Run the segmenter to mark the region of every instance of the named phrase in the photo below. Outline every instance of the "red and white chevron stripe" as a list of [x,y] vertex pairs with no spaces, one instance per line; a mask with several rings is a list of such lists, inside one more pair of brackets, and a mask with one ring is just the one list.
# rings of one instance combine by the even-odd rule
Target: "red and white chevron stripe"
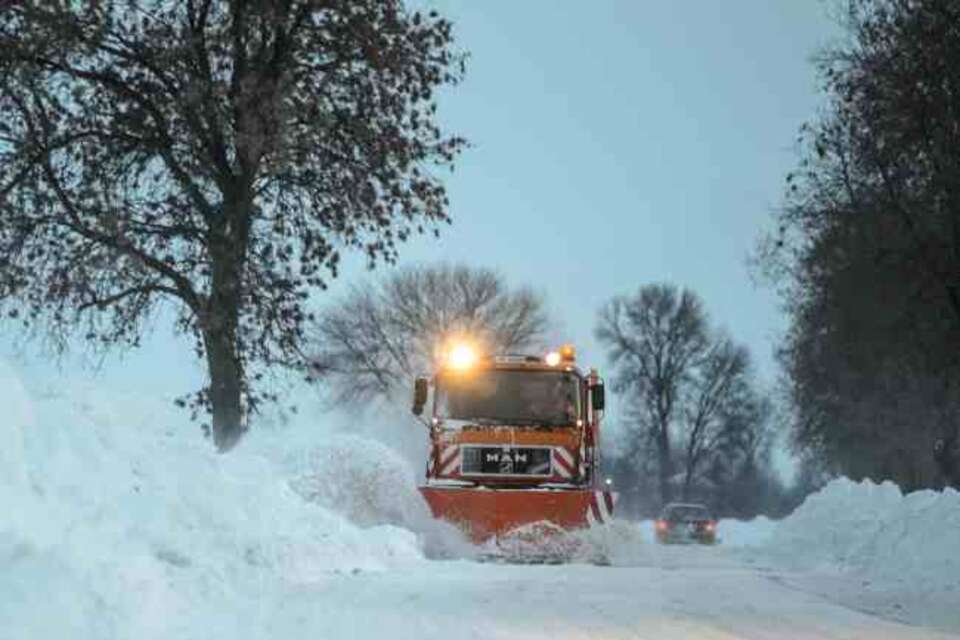
[[587,509],[586,518],[589,526],[592,527],[603,525],[612,522],[614,506],[618,497],[618,493],[607,491],[594,491],[591,496],[589,505]]
[[461,461],[460,448],[458,445],[451,445],[440,450],[437,476],[448,476],[459,471]]
[[576,465],[573,456],[567,448],[563,447],[552,447],[552,465],[554,475],[558,476],[564,479],[571,479],[574,475],[576,471]]

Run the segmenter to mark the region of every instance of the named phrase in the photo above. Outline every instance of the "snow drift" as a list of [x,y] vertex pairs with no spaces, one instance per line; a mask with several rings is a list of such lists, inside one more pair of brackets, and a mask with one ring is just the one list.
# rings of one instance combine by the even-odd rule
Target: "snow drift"
[[717,533],[719,542],[727,548],[747,548],[760,546],[768,544],[779,522],[764,516],[758,516],[750,520],[722,519],[717,523]]
[[780,560],[798,568],[808,569],[822,566],[853,570],[887,582],[909,584],[913,589],[934,593],[960,591],[960,492],[948,489],[944,491],[919,491],[905,495],[892,483],[856,482],[843,478],[835,480],[810,497],[793,513],[775,527],[767,545],[768,551]]
[[78,637],[114,638],[197,637],[196,620],[203,620],[204,637],[250,637],[258,616],[282,584],[322,583],[332,572],[383,571],[424,561],[420,538],[391,518],[367,520],[365,529],[324,506],[306,503],[273,461],[270,434],[253,432],[231,455],[218,456],[166,399],[118,397],[88,385],[27,394],[11,369],[0,362],[0,398],[6,413],[0,424],[0,503],[0,628],[5,638]]

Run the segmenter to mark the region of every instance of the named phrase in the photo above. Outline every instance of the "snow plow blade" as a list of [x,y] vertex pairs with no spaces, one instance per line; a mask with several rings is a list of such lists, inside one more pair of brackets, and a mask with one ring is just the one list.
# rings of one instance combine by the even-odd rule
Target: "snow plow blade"
[[536,555],[527,543],[533,531],[538,531],[547,551],[545,555],[557,555],[558,551],[571,546],[561,541],[561,534],[606,523],[611,519],[615,497],[612,492],[586,489],[547,490],[543,489],[484,489],[425,486],[420,489],[434,516],[458,525],[475,544],[492,542],[500,547],[517,548],[516,541],[519,535],[526,556]]

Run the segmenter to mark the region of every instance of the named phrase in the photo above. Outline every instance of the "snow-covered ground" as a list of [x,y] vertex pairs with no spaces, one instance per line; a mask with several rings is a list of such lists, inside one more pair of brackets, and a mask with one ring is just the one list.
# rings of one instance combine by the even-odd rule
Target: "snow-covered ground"
[[295,491],[270,432],[252,433],[249,441],[228,456],[216,455],[188,421],[162,398],[124,397],[90,386],[25,391],[10,367],[0,367],[0,402],[4,408],[0,431],[0,638],[252,638],[249,618],[273,606],[282,585],[305,585],[341,573],[399,570],[424,563],[423,543],[416,533],[386,521],[362,528],[334,510],[307,502]]
[[904,496],[893,483],[874,484],[869,482],[856,483],[840,478],[810,497],[774,531],[770,541],[773,549],[779,551],[782,560],[792,562],[794,567],[829,566],[857,571],[874,579],[917,586],[930,593],[954,591],[960,603],[960,494],[956,490],[915,492]]
[[307,430],[259,429],[229,455],[217,456],[166,398],[124,397],[89,384],[25,390],[14,370],[0,362],[0,506],[0,637],[12,640],[58,638],[148,639],[358,638],[658,638],[937,638],[960,629],[960,568],[960,496],[954,492],[900,495],[896,488],[838,481],[810,499],[785,521],[720,522],[721,545],[712,548],[655,546],[643,524],[620,522],[589,537],[606,550],[613,566],[512,566],[474,563],[471,548],[451,529],[430,519],[416,492],[416,474],[397,454],[372,441]]
[[759,563],[780,569],[778,580],[791,587],[817,593],[826,598],[897,620],[960,631],[960,492],[948,489],[942,492],[920,491],[905,495],[893,484],[856,483],[842,477],[811,496],[791,515],[771,528],[765,543],[740,549],[740,555],[747,563]]

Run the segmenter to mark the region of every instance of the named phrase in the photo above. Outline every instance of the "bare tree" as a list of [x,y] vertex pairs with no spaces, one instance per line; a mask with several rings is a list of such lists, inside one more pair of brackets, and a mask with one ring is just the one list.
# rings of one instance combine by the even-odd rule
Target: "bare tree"
[[263,397],[252,384],[270,365],[303,366],[301,343],[309,314],[304,301],[336,274],[342,247],[362,249],[372,263],[395,260],[399,242],[447,221],[445,188],[426,168],[451,164],[464,141],[443,134],[437,123],[434,90],[461,78],[464,56],[452,50],[451,23],[437,15],[408,11],[399,0],[247,2],[242,0],[25,1],[0,3],[0,301],[27,326],[43,323],[62,347],[77,331],[99,349],[137,344],[146,321],[161,304],[173,304],[177,329],[195,337],[197,355],[205,358],[211,384],[194,396],[193,407],[211,409],[213,440],[222,451],[230,448],[246,429],[246,416]]
[[439,347],[452,337],[463,335],[489,352],[516,352],[541,346],[549,325],[542,297],[526,288],[510,290],[502,277],[490,270],[443,264],[432,266],[410,267],[395,272],[378,283],[355,286],[342,300],[323,311],[313,326],[312,365],[313,374],[332,388],[338,400],[345,402],[392,398],[394,393],[408,391],[414,377],[431,371]]
[[678,404],[693,367],[708,347],[706,319],[699,299],[690,291],[679,292],[672,285],[649,285],[641,288],[635,296],[617,296],[601,310],[595,337],[607,346],[609,360],[615,367],[614,391],[628,396],[633,417],[656,447],[660,493],[663,502],[668,502],[671,496],[670,480],[673,474],[673,433],[679,410]]
[[682,453],[683,469],[682,498],[688,501],[697,478],[710,458],[722,453],[730,460],[737,458],[735,447],[746,445],[754,430],[750,413],[753,391],[747,378],[748,354],[744,348],[736,346],[730,338],[720,336],[716,339],[702,358],[698,359],[690,375],[681,415]]
[[[634,296],[617,296],[601,310],[596,336],[608,349],[609,359],[615,368],[613,390],[626,399],[628,420],[634,425],[635,442],[625,448],[631,456],[654,455],[661,503],[669,502],[674,496],[675,485],[679,485],[685,499],[711,475],[715,478],[721,465],[732,468],[744,458],[748,442],[761,426],[761,414],[753,410],[759,400],[750,378],[748,353],[728,337],[711,329],[699,298],[693,292],[670,285],[657,284],[642,287]],[[649,461],[638,460],[634,463],[644,467]]]

